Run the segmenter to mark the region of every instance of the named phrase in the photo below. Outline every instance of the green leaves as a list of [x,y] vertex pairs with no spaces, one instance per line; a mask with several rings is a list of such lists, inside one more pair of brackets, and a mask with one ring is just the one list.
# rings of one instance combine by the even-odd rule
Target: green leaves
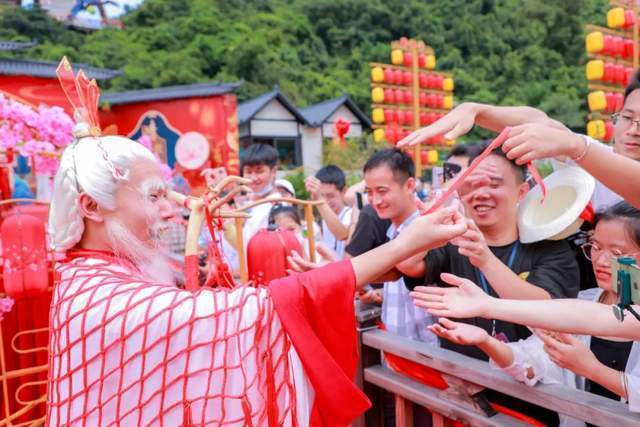
[[[389,2],[378,0],[148,0],[123,18],[125,29],[119,30],[110,28],[88,34],[75,31],[51,19],[44,11],[13,8],[0,8],[0,38],[6,40],[30,40],[37,37],[41,45],[27,51],[7,53],[1,55],[56,60],[66,53],[71,60],[109,68],[123,69],[126,74],[106,83],[106,89],[121,90],[216,80],[246,82],[239,91],[240,100],[261,94],[278,84],[297,105],[304,106],[348,92],[363,110],[369,111],[370,97],[368,61],[389,62],[389,41],[405,36],[422,39],[435,48],[439,70],[453,71],[456,81],[455,99],[504,104],[525,104],[538,107],[577,130],[583,130],[586,113],[586,81],[583,74],[584,54],[583,27],[585,23],[604,23],[607,5],[600,0],[576,0],[568,2],[551,2],[542,0],[446,0]],[[479,133],[469,137],[485,136]]]

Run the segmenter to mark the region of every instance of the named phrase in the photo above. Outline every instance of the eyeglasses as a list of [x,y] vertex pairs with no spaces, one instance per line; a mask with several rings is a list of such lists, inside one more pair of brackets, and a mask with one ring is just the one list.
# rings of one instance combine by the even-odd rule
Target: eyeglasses
[[635,124],[636,128],[640,128],[640,119],[634,119],[628,116],[622,115],[619,113],[615,113],[611,115],[613,125],[618,125],[618,124],[626,128],[628,128],[631,124]]
[[598,258],[604,253],[608,253],[608,258],[613,258],[628,257],[635,258],[640,252],[636,252],[631,254],[625,254],[620,251],[616,249],[611,250],[609,249],[603,249],[594,242],[588,242],[580,246],[583,253],[588,260],[593,261]]

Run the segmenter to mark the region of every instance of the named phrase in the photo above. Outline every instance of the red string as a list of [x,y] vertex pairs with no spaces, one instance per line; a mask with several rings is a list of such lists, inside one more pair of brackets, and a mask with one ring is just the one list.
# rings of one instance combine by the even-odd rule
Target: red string
[[[480,164],[484,159],[490,155],[492,151],[499,147],[507,140],[510,129],[510,127],[505,127],[501,133],[488,145],[482,153],[473,160],[471,164],[446,191],[428,210],[421,210],[421,214],[423,215],[432,213],[444,205],[462,185],[468,177]],[[530,161],[527,165],[529,171],[536,182],[541,188],[543,196],[542,200],[543,202],[547,192],[542,179],[534,165]]]

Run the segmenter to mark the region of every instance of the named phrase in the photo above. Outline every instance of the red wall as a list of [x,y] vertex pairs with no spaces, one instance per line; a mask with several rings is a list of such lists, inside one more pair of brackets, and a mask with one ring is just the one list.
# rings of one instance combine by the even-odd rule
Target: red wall
[[59,106],[65,109],[68,114],[72,115],[72,110],[66,99],[57,79],[44,78],[25,76],[18,76],[0,75],[0,91],[13,98],[19,101],[33,106],[37,106],[42,103],[53,106]]

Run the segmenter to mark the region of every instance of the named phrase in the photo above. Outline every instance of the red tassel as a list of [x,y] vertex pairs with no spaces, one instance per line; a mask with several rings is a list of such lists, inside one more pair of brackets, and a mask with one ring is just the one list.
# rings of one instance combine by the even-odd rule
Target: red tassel
[[266,372],[267,378],[266,377],[267,389],[267,409],[268,423],[269,427],[277,427],[278,415],[277,397],[274,377],[275,377],[272,361],[271,353],[269,351],[265,353]]
[[247,395],[245,395],[242,400],[242,408],[244,413],[245,421],[245,426],[249,427],[253,427],[251,411],[251,406],[246,396]]
[[194,426],[192,418],[191,409],[190,404],[191,406],[191,401],[185,401],[183,407],[183,422],[182,426],[185,427],[192,427]]

